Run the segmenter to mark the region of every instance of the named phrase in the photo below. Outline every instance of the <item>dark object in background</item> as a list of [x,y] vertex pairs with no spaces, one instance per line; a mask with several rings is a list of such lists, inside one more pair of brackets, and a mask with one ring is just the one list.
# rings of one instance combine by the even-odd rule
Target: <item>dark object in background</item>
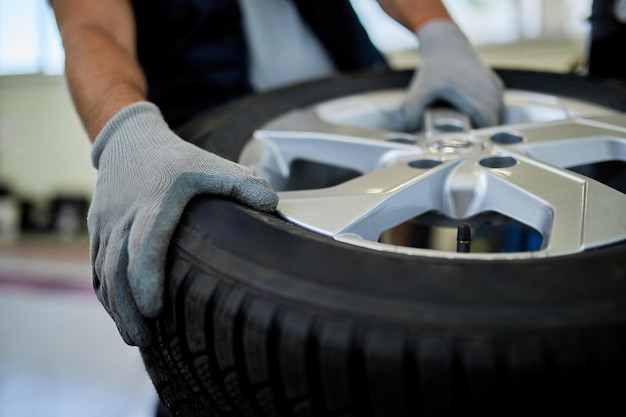
[[49,235],[59,237],[66,239],[71,238],[75,238],[87,234],[87,224],[86,219],[90,200],[86,196],[58,195],[50,200],[36,202],[28,199],[20,199],[18,203],[20,215],[19,222],[19,228],[21,233],[32,236],[37,235]]
[[19,207],[15,196],[9,186],[0,183],[0,243],[10,243],[16,240],[19,235]]
[[42,215],[42,210],[33,202],[29,200],[22,200],[20,203],[21,210],[20,229],[23,233],[30,234],[46,231],[47,227],[47,214]]
[[86,218],[89,205],[89,201],[82,197],[62,196],[58,196],[50,202],[50,218],[49,231],[63,238],[67,238],[76,237],[86,232],[87,228]]
[[592,7],[592,13],[590,19],[591,26],[590,41],[588,59],[588,74],[592,76],[607,78],[612,78],[626,80],[626,61],[621,56],[624,50],[626,43],[626,23],[619,21],[615,13],[616,0],[594,0]]

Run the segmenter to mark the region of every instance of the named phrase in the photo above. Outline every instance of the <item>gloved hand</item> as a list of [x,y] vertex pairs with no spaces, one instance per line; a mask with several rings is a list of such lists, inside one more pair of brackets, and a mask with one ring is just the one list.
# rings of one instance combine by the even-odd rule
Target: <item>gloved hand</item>
[[504,110],[503,98],[504,86],[497,74],[483,64],[461,30],[452,21],[438,20],[429,23],[419,30],[418,36],[420,54],[422,58],[422,66],[416,70],[406,96],[403,109],[408,131],[418,131],[422,126],[424,111],[432,104],[443,101],[467,115],[476,127],[482,127],[499,124]]
[[166,253],[174,230],[186,204],[195,195],[205,193],[227,197],[256,209],[269,212],[275,210],[278,200],[277,195],[265,181],[255,176],[250,169],[219,157],[182,140],[169,129],[156,106],[146,101],[129,105],[107,123],[95,141],[92,151],[92,163],[98,170],[98,178],[88,216],[94,288],[98,298],[115,322],[122,337],[128,344],[145,346],[150,340],[144,317],[152,318],[160,314],[164,301],[164,272]]

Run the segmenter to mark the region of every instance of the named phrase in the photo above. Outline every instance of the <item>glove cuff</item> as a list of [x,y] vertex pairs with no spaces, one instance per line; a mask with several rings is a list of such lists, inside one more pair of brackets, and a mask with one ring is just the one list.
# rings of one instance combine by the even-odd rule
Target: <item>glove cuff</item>
[[466,37],[457,24],[449,20],[434,20],[425,24],[416,32],[419,42],[419,51],[424,57],[443,54],[455,57],[464,51],[471,51],[472,47]]
[[434,15],[429,15],[421,17],[417,21],[413,22],[412,28],[412,32],[417,36],[420,30],[426,25],[436,21],[443,21],[452,22],[452,19],[448,16],[437,14],[432,14]]
[[158,107],[152,103],[144,101],[134,103],[122,109],[112,118],[106,123],[94,142],[91,153],[92,164],[98,170],[100,158],[107,147],[109,143],[117,139],[122,140],[131,140],[135,142],[146,135],[146,132],[161,128],[169,129]]

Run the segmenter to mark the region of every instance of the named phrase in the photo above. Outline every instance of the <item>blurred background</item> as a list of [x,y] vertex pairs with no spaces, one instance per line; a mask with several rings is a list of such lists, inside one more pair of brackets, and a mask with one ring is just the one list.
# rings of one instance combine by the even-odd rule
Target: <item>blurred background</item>
[[[70,101],[63,76],[63,53],[53,16],[46,0],[0,0],[0,417],[77,416],[137,417],[154,415],[155,394],[136,350],[123,344],[112,322],[98,303],[91,289],[91,273],[85,217],[96,176],[90,162],[90,144]],[[496,67],[584,73],[591,0],[447,0],[446,5],[486,62]],[[410,68],[419,63],[416,38],[385,15],[374,0],[351,0],[373,40],[388,55],[391,65],[399,69]]]

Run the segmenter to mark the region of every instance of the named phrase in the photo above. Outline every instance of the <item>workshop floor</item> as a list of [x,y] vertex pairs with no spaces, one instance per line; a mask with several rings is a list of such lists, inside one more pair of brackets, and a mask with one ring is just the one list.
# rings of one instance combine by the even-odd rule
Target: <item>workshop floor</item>
[[48,242],[29,242],[11,246],[0,246],[0,417],[155,417],[156,395],[137,350],[124,344],[111,320],[95,298],[90,283],[91,272],[88,260],[88,247],[84,244],[52,244]]
[[[103,310],[91,290],[88,250],[86,245],[53,245],[39,243],[13,246],[0,246],[0,417],[135,417],[154,416],[156,394],[146,374],[137,350],[124,344],[118,334],[112,321]],[[515,47],[507,46],[485,48],[480,51],[486,60],[494,66],[567,72],[579,57],[583,46],[576,42],[529,42]],[[393,56],[393,63],[397,68],[410,67],[419,59],[413,51]]]

